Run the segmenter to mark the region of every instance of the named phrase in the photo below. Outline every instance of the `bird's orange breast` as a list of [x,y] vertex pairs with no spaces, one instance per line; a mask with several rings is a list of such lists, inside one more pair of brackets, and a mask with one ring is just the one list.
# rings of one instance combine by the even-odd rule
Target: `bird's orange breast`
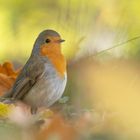
[[42,45],[40,51],[41,55],[44,56],[48,57],[51,62],[54,66],[60,75],[60,76],[64,76],[64,75],[66,71],[66,62],[65,58],[62,54],[61,51],[61,47],[59,46],[54,45],[50,46]]

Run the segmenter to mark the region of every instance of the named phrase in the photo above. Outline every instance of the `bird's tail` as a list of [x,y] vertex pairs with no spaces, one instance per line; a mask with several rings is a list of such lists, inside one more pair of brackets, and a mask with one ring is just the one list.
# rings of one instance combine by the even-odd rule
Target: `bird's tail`
[[11,90],[9,91],[2,96],[0,98],[0,102],[4,103],[8,103],[9,104],[13,102],[12,100],[13,100],[11,97],[12,91]]

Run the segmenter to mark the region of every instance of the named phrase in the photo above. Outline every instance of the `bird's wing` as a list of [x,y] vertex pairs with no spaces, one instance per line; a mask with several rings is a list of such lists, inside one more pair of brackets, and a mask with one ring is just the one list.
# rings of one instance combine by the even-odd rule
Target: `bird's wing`
[[22,99],[29,91],[34,85],[39,77],[42,75],[43,71],[43,67],[44,67],[43,63],[37,63],[37,59],[36,61],[37,57],[36,59],[30,58],[30,61],[27,62],[17,79],[10,93],[10,98],[17,99]]

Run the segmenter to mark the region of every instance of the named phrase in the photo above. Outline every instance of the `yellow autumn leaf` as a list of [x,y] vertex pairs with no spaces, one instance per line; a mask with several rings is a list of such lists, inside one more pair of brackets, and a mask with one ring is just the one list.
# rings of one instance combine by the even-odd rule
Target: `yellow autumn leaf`
[[11,111],[13,107],[14,106],[10,104],[6,104],[0,103],[0,117],[8,117],[8,116]]

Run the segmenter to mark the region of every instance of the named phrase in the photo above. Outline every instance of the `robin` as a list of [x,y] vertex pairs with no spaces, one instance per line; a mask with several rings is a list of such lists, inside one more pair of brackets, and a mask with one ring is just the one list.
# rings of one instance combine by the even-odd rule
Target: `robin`
[[44,31],[40,33],[36,40],[30,57],[17,78],[12,88],[8,93],[4,95],[4,99],[9,99],[13,101],[15,101],[19,100],[31,106],[31,112],[32,114],[36,113],[36,112],[39,107],[49,107],[57,101],[62,95],[64,91],[66,84],[67,80],[66,63],[65,57],[63,55],[61,51],[61,43],[65,41],[66,40],[62,40],[60,36],[56,31],[52,30],[44,30]]

